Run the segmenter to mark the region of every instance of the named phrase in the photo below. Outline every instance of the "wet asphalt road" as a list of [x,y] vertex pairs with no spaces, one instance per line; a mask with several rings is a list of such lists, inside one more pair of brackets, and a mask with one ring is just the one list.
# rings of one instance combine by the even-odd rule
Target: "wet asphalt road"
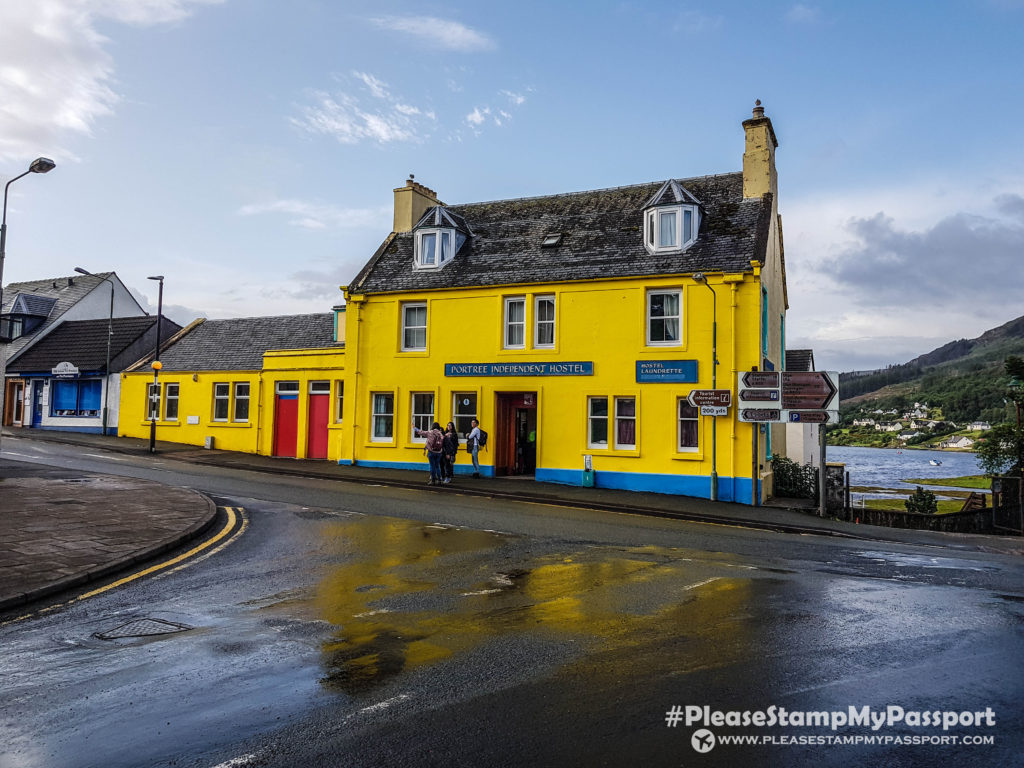
[[[162,464],[48,444],[4,440],[5,457],[94,471],[128,474],[204,489],[224,504],[244,506],[248,528],[218,553],[165,576],[145,579],[54,612],[0,627],[0,766],[737,765],[1010,765],[1024,748],[1021,658],[1024,574],[1020,558],[919,547],[803,537],[531,504],[508,503],[437,494],[218,470],[161,459]],[[882,728],[874,735],[992,735],[994,745],[719,745],[706,755],[695,752],[689,739],[697,726],[666,727],[666,709],[695,704],[721,709],[840,710],[898,705],[907,710],[995,710],[995,728]],[[99,639],[93,635],[145,616],[188,625],[189,631],[147,638]],[[825,738],[829,728],[721,727],[715,733]],[[873,734],[869,727],[837,730],[840,735]]]

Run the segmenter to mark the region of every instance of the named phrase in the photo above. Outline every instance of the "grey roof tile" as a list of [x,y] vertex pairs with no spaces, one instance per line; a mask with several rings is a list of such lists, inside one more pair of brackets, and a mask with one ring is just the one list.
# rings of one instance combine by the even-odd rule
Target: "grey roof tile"
[[[642,243],[643,210],[652,197],[665,187],[666,181],[609,189],[541,197],[447,206],[445,211],[464,220],[473,233],[449,264],[440,270],[413,270],[413,233],[390,235],[349,286],[352,293],[378,293],[526,283],[546,283],[614,277],[635,277],[708,271],[749,272],[751,259],[764,261],[771,213],[771,198],[743,199],[741,173],[676,180],[678,185],[701,202],[703,214],[698,240],[685,251],[649,255]],[[543,248],[544,235],[559,232],[565,233],[560,246]]]
[[162,370],[167,371],[233,370],[258,370],[262,368],[264,354],[269,350],[288,350],[337,346],[343,349],[343,345],[334,343],[334,313],[208,320],[197,325],[161,354]]
[[136,317],[63,322],[49,334],[23,353],[11,359],[8,364],[8,372],[41,372],[48,371],[61,362],[71,362],[83,371],[98,371],[103,369],[106,363],[108,324],[112,331],[110,350],[112,360],[133,343],[155,324],[157,318],[153,316]]

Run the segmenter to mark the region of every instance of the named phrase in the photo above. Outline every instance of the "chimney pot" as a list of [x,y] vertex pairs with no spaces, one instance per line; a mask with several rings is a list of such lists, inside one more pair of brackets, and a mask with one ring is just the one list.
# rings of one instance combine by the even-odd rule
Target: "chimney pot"
[[755,119],[764,118],[764,108],[761,104],[761,100],[757,99],[753,111],[753,118]]

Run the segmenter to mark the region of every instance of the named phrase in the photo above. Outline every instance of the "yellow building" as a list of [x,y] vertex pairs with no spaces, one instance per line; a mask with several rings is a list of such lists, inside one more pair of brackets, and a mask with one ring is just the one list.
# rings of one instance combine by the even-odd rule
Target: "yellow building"
[[[423,442],[413,431],[435,421],[454,421],[463,436],[474,417],[491,436],[481,455],[483,475],[531,474],[540,481],[713,497],[713,476],[717,476],[717,499],[757,504],[771,488],[765,456],[784,451],[784,425],[741,424],[733,406],[724,417],[702,416],[687,400],[692,389],[735,389],[739,371],[782,369],[787,301],[774,155],[777,143],[771,122],[759,104],[744,125],[743,171],[534,198],[445,206],[433,191],[411,180],[395,191],[394,228],[345,292],[347,350],[340,463],[387,467],[424,467]],[[469,457],[462,452],[455,471],[470,472]]]
[[344,397],[344,310],[336,307],[335,313],[196,321],[162,346],[161,369],[155,380],[149,357],[122,373],[120,435],[148,438],[152,419],[156,420],[156,439],[273,456],[338,460],[340,455],[342,402]]

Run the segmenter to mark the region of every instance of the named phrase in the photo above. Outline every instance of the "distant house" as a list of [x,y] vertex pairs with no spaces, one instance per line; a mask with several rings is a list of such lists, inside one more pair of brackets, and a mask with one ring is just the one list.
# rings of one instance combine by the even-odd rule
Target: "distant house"
[[875,424],[875,430],[882,432],[898,432],[903,429],[903,424],[899,422],[882,422]]
[[897,437],[898,441],[904,442],[908,441],[917,437],[920,437],[922,433],[918,431],[914,431],[912,432],[906,432],[900,433]]
[[990,423],[983,421],[975,421],[968,425],[966,429],[972,431],[983,431],[992,429]]
[[909,425],[910,429],[934,429],[940,422],[935,420],[923,419],[916,419],[911,421]]
[[940,443],[940,448],[947,448],[964,449],[969,448],[973,445],[975,441],[968,437],[964,436],[955,436]]
[[862,419],[855,419],[852,423],[854,427],[863,426],[874,426],[876,423],[874,419],[868,418]]

